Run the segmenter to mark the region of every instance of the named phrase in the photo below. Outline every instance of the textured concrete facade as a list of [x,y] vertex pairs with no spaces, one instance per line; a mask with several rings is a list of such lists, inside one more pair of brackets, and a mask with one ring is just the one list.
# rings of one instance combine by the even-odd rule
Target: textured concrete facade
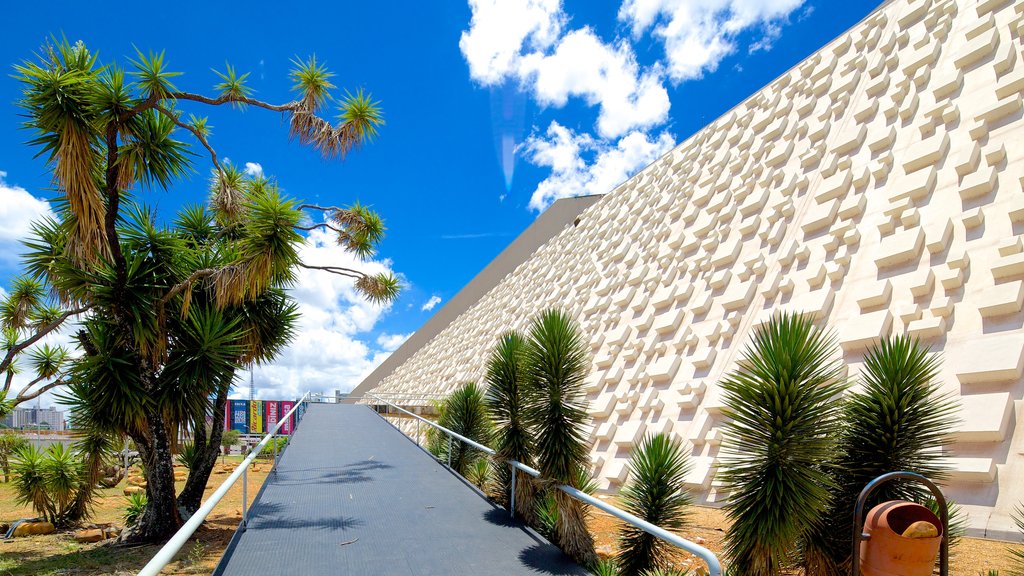
[[564,230],[380,382],[379,391],[443,394],[464,380],[482,380],[485,358],[502,330],[526,327],[533,314],[555,305],[578,318],[590,341],[593,363],[587,386],[594,420],[592,458],[603,487],[613,489],[625,479],[629,447],[646,432],[669,431],[690,443],[696,467],[688,480],[702,501],[715,504],[725,497],[713,478],[722,438],[719,378],[734,367],[753,327],[777,310],[805,310],[836,331],[843,360],[856,375],[866,347],[888,333],[911,333],[943,355],[943,387],[960,399],[962,414],[951,462],[955,470],[948,492],[971,514],[972,533],[998,536],[1012,530],[1007,512],[1024,498],[1024,239],[1024,123],[1022,119],[1024,3],[1011,0],[893,0],[584,211],[577,226]]

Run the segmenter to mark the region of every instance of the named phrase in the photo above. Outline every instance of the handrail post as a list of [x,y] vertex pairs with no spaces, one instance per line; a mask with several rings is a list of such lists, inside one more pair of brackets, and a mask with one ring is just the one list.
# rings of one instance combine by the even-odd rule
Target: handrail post
[[241,530],[244,532],[247,528],[247,473],[248,467],[247,464],[243,470],[242,479],[242,509]]
[[421,446],[420,435],[420,422],[417,418],[416,423],[416,441],[418,446]]
[[452,438],[453,437],[449,436],[448,447],[447,462],[449,469],[451,468],[452,446]]
[[273,448],[274,446],[273,457],[272,469],[276,477],[277,474],[277,469],[276,467],[278,455],[278,447],[276,439],[276,434],[272,435]]
[[512,477],[511,479],[510,505],[509,510],[510,516],[514,518],[515,514],[516,492],[516,482],[517,470],[514,466],[510,464]]

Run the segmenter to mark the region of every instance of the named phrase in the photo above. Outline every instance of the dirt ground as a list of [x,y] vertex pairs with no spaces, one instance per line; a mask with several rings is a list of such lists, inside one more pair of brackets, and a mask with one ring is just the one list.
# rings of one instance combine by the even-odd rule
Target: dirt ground
[[[0,576],[67,576],[134,575],[155,555],[159,546],[115,547],[103,543],[81,544],[75,542],[72,531],[50,535],[0,540]],[[204,524],[162,573],[167,575],[210,574],[215,567],[241,519],[242,485],[240,480],[227,493]],[[95,504],[94,516],[88,521],[98,524],[111,523],[123,526],[123,516],[126,506],[123,481],[117,488],[101,490]],[[5,522],[35,516],[30,508],[17,506],[11,485],[0,482],[0,521]],[[248,473],[248,499],[251,503],[266,477],[270,465],[258,462]],[[211,478],[206,493],[207,497],[224,481],[240,461],[240,457],[228,458],[226,467],[218,465],[217,472]],[[179,491],[184,483],[178,482]]]
[[[988,570],[1005,570],[1008,564],[1009,549],[1024,549],[1024,545],[972,538],[962,538],[956,546],[951,549],[950,574],[956,576],[984,576]],[[691,527],[679,532],[683,537],[702,545],[721,557],[724,546],[724,534],[730,523],[722,510],[705,507],[692,507],[689,521]],[[608,557],[614,555],[616,548],[616,539],[621,522],[615,518],[595,509],[588,524],[595,536],[595,543],[600,557]],[[689,554],[681,554],[676,563],[678,568],[696,570],[703,566],[703,561]]]

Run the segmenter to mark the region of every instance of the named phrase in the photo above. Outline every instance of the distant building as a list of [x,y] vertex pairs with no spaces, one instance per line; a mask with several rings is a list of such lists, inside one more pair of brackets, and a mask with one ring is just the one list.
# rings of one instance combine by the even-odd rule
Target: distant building
[[19,429],[36,429],[60,431],[65,430],[64,412],[53,407],[39,408],[16,408],[4,418],[2,423],[5,427]]

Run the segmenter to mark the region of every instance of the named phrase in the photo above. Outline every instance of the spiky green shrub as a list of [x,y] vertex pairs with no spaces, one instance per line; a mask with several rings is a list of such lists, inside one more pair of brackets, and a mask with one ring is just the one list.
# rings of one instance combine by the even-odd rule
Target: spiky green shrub
[[492,473],[492,467],[489,459],[485,457],[479,457],[472,461],[467,470],[466,479],[476,486],[486,494],[490,488]]
[[620,574],[617,566],[613,560],[599,560],[594,566],[592,572],[593,576],[619,576]]
[[[819,528],[808,535],[805,545],[805,564],[809,575],[841,576],[849,573],[851,538],[849,526],[856,500],[864,486],[882,474],[895,471],[916,472],[937,483],[947,477],[948,469],[943,463],[943,448],[950,443],[957,421],[957,405],[948,394],[942,394],[939,379],[940,360],[916,340],[905,335],[884,339],[867,351],[860,380],[862,387],[848,396],[843,407],[843,428],[834,474],[836,488],[833,501]],[[931,494],[919,483],[894,481],[880,486],[865,503],[865,511],[888,500],[908,500],[926,503]],[[950,506],[951,513],[958,509]]]
[[[532,466],[534,438],[526,420],[525,406],[529,392],[529,383],[527,367],[527,339],[517,332],[512,331],[504,333],[488,358],[486,378],[487,388],[485,403],[495,425],[495,444],[496,476],[501,494],[507,498],[511,489],[511,468],[505,463],[510,459]],[[528,525],[535,521],[532,513],[536,489],[533,478],[518,470],[516,476],[516,512]]]
[[[474,382],[467,382],[461,386],[445,398],[444,405],[438,424],[452,431],[481,444],[489,445],[493,427],[485,406],[483,392]],[[483,455],[480,451],[459,440],[452,440],[451,447],[450,461],[452,469],[465,477],[472,463]],[[447,452],[448,446],[446,441],[443,448],[445,459],[449,456]]]
[[[525,412],[527,421],[535,434],[536,463],[544,482],[567,484],[579,488],[579,469],[589,470],[588,426],[590,422],[584,390],[584,380],[589,369],[588,347],[574,321],[566,314],[558,310],[547,310],[534,319],[530,329],[527,361],[531,390]],[[585,506],[558,489],[553,493],[558,513],[554,540],[568,555],[584,565],[592,565],[596,560],[592,535],[587,531]]]
[[22,447],[15,453],[13,462],[14,484],[17,503],[24,505],[30,505],[39,515],[58,527],[64,527],[77,518],[74,515],[76,499],[82,491],[93,489],[88,484],[84,463],[80,456],[62,444],[57,443],[52,445],[45,451],[41,451],[30,445]]
[[[446,459],[448,444],[448,436],[444,433],[431,426],[426,427],[425,442],[425,448],[436,458],[442,461]],[[433,399],[430,402],[439,422],[444,417],[445,403],[443,399],[439,400]]]
[[[687,507],[691,505],[693,499],[684,487],[685,477],[690,467],[686,452],[682,443],[666,434],[659,433],[645,437],[632,451],[628,465],[629,479],[619,496],[623,506],[630,513],[657,526],[671,530],[682,528],[686,524]],[[669,568],[670,545],[633,525],[624,524],[619,533],[619,550],[617,561],[623,576],[635,576],[649,570]]]
[[[1010,572],[1011,576],[1024,576],[1024,548],[1018,547],[1010,551]],[[1024,503],[1017,505],[1014,511],[1013,519],[1019,532],[1024,536]]]
[[737,366],[721,383],[727,421],[724,427],[721,476],[731,496],[724,509],[732,522],[726,536],[726,554],[740,576],[776,576],[792,565],[799,537],[819,522],[830,501],[833,480],[822,467],[834,458],[840,393],[845,389],[843,365],[830,359],[836,348],[834,337],[814,326],[810,316],[786,313],[775,316],[756,329]]
[[183,442],[179,448],[178,454],[176,456],[176,461],[187,469],[191,470],[199,454],[193,442]]
[[126,527],[134,526],[142,516],[145,510],[147,503],[147,496],[143,493],[134,493],[126,496],[127,505],[125,513],[123,517]]
[[3,474],[5,483],[10,481],[11,465],[11,458],[17,450],[29,444],[25,438],[18,434],[12,431],[4,431],[0,433],[0,468]]

